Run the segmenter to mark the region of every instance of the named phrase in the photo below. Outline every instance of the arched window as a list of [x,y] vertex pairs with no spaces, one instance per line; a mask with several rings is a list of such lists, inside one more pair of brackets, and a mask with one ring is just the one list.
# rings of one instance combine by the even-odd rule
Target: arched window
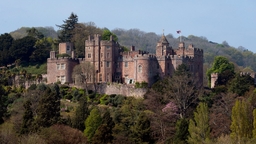
[[142,66],[140,64],[138,67],[138,72],[142,72]]

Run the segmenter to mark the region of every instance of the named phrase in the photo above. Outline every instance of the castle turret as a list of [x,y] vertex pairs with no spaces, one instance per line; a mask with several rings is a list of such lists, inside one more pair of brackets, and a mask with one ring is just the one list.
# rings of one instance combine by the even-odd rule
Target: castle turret
[[170,54],[172,54],[172,49],[173,48],[169,47],[169,43],[164,35],[164,33],[161,38],[157,44],[156,49],[156,56],[164,56]]

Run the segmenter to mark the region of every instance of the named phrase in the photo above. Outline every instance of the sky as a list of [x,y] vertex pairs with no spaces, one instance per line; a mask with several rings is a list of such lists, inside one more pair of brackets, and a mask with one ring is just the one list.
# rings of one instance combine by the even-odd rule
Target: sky
[[133,29],[138,29],[145,32],[154,32],[159,35],[163,33],[164,28],[164,35],[171,34],[175,37],[179,36],[176,32],[177,30],[181,30],[181,35],[186,37],[190,35],[201,36],[205,37],[210,41],[221,43],[225,40],[231,46],[236,48],[242,46],[256,54],[256,46],[255,42],[256,38],[256,0],[125,0],[54,0],[0,0],[1,3],[0,8],[0,34],[7,33],[18,29],[22,27],[53,27],[55,30],[59,29],[55,26],[63,24],[63,20],[67,19],[70,16],[71,12],[77,14],[79,23],[94,22],[97,27],[103,28],[105,27],[111,30],[118,28],[121,28],[126,30]]

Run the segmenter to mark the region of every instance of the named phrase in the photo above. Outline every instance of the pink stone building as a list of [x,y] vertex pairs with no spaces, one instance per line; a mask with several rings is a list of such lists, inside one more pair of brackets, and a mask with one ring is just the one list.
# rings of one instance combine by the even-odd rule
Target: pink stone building
[[[48,78],[47,76],[48,83],[52,83],[57,81],[73,83],[72,78],[72,71],[74,67],[82,62],[90,62],[95,68],[95,81],[99,83],[116,82],[120,83],[133,84],[136,82],[146,82],[151,86],[158,78],[162,78],[165,76],[172,76],[177,67],[181,64],[186,64],[194,75],[198,75],[201,84],[203,81],[203,50],[193,47],[193,45],[190,45],[186,48],[183,42],[180,43],[178,48],[174,49],[170,46],[165,36],[163,34],[156,46],[156,54],[152,54],[145,51],[135,50],[134,46],[131,47],[130,51],[124,51],[117,42],[115,42],[111,36],[109,41],[105,40],[101,40],[101,36],[97,34],[96,35],[87,37],[89,38],[85,42],[85,59],[78,59],[74,58],[74,53],[72,53],[72,44],[68,43],[61,43],[59,46],[59,51],[62,53],[68,52],[72,55],[71,58],[55,58],[55,52],[51,52],[50,57],[47,62],[47,70]],[[63,70],[63,65],[65,67]]]

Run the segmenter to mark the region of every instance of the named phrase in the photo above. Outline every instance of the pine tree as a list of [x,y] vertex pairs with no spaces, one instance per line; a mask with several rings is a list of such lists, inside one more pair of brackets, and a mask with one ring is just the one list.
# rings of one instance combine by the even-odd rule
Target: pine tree
[[189,123],[189,127],[188,130],[190,135],[188,138],[188,143],[193,144],[204,143],[208,141],[209,141],[210,130],[209,125],[208,107],[206,103],[199,103],[199,104],[196,109],[196,112],[194,112],[194,120],[190,119]]
[[25,109],[25,111],[23,117],[22,127],[20,133],[21,134],[27,134],[33,129],[32,127],[34,119],[33,118],[33,113],[31,108],[31,104],[32,105],[30,101],[29,100],[25,102],[23,106]]
[[146,113],[140,113],[138,118],[137,119],[135,123],[135,125],[131,126],[131,137],[135,143],[139,143],[148,142],[150,141],[150,131],[151,133],[150,125],[150,121],[146,115],[144,114]]
[[50,91],[52,90],[48,87],[47,87],[44,93],[39,102],[38,115],[36,122],[39,127],[48,127],[52,125],[57,123],[60,119],[60,99],[57,93]]
[[101,143],[107,144],[108,143],[112,143],[113,138],[112,134],[112,130],[114,126],[114,123],[111,117],[110,118],[110,114],[108,110],[104,115],[102,119],[102,124],[99,126],[92,139],[92,143],[96,144]]
[[231,120],[232,120],[230,128],[231,132],[231,134],[230,135],[233,140],[238,142],[239,144],[244,139],[251,138],[252,134],[252,132],[251,127],[252,127],[249,116],[249,108],[248,103],[247,103],[243,100],[237,100],[235,104],[232,109],[232,111]]
[[86,120],[85,123],[85,128],[84,133],[88,140],[88,141],[92,141],[91,140],[93,137],[96,131],[101,124],[102,123],[102,119],[100,114],[100,110],[99,112],[98,108],[94,108],[90,113],[90,114]]
[[59,36],[58,36],[60,40],[60,42],[70,42],[72,38],[73,34],[73,30],[78,21],[78,16],[72,12],[68,19],[64,21],[63,20],[64,24],[60,25],[58,25],[56,26],[62,29],[60,32]]
[[3,95],[5,94],[5,91],[2,85],[0,85],[0,124],[4,123],[4,119],[3,118],[5,114],[7,111],[7,107],[6,103],[7,99],[7,96]]
[[256,109],[254,109],[253,112],[253,138],[256,138]]
[[84,123],[89,114],[87,99],[85,97],[81,97],[79,100],[79,105],[76,110],[75,112],[75,116],[72,121],[72,127],[81,130],[79,131],[84,131],[85,127],[85,124]]
[[184,118],[181,119],[176,122],[176,130],[174,138],[174,142],[176,143],[183,144],[181,143],[186,143],[186,141],[188,137],[189,134],[188,129],[189,122]]

